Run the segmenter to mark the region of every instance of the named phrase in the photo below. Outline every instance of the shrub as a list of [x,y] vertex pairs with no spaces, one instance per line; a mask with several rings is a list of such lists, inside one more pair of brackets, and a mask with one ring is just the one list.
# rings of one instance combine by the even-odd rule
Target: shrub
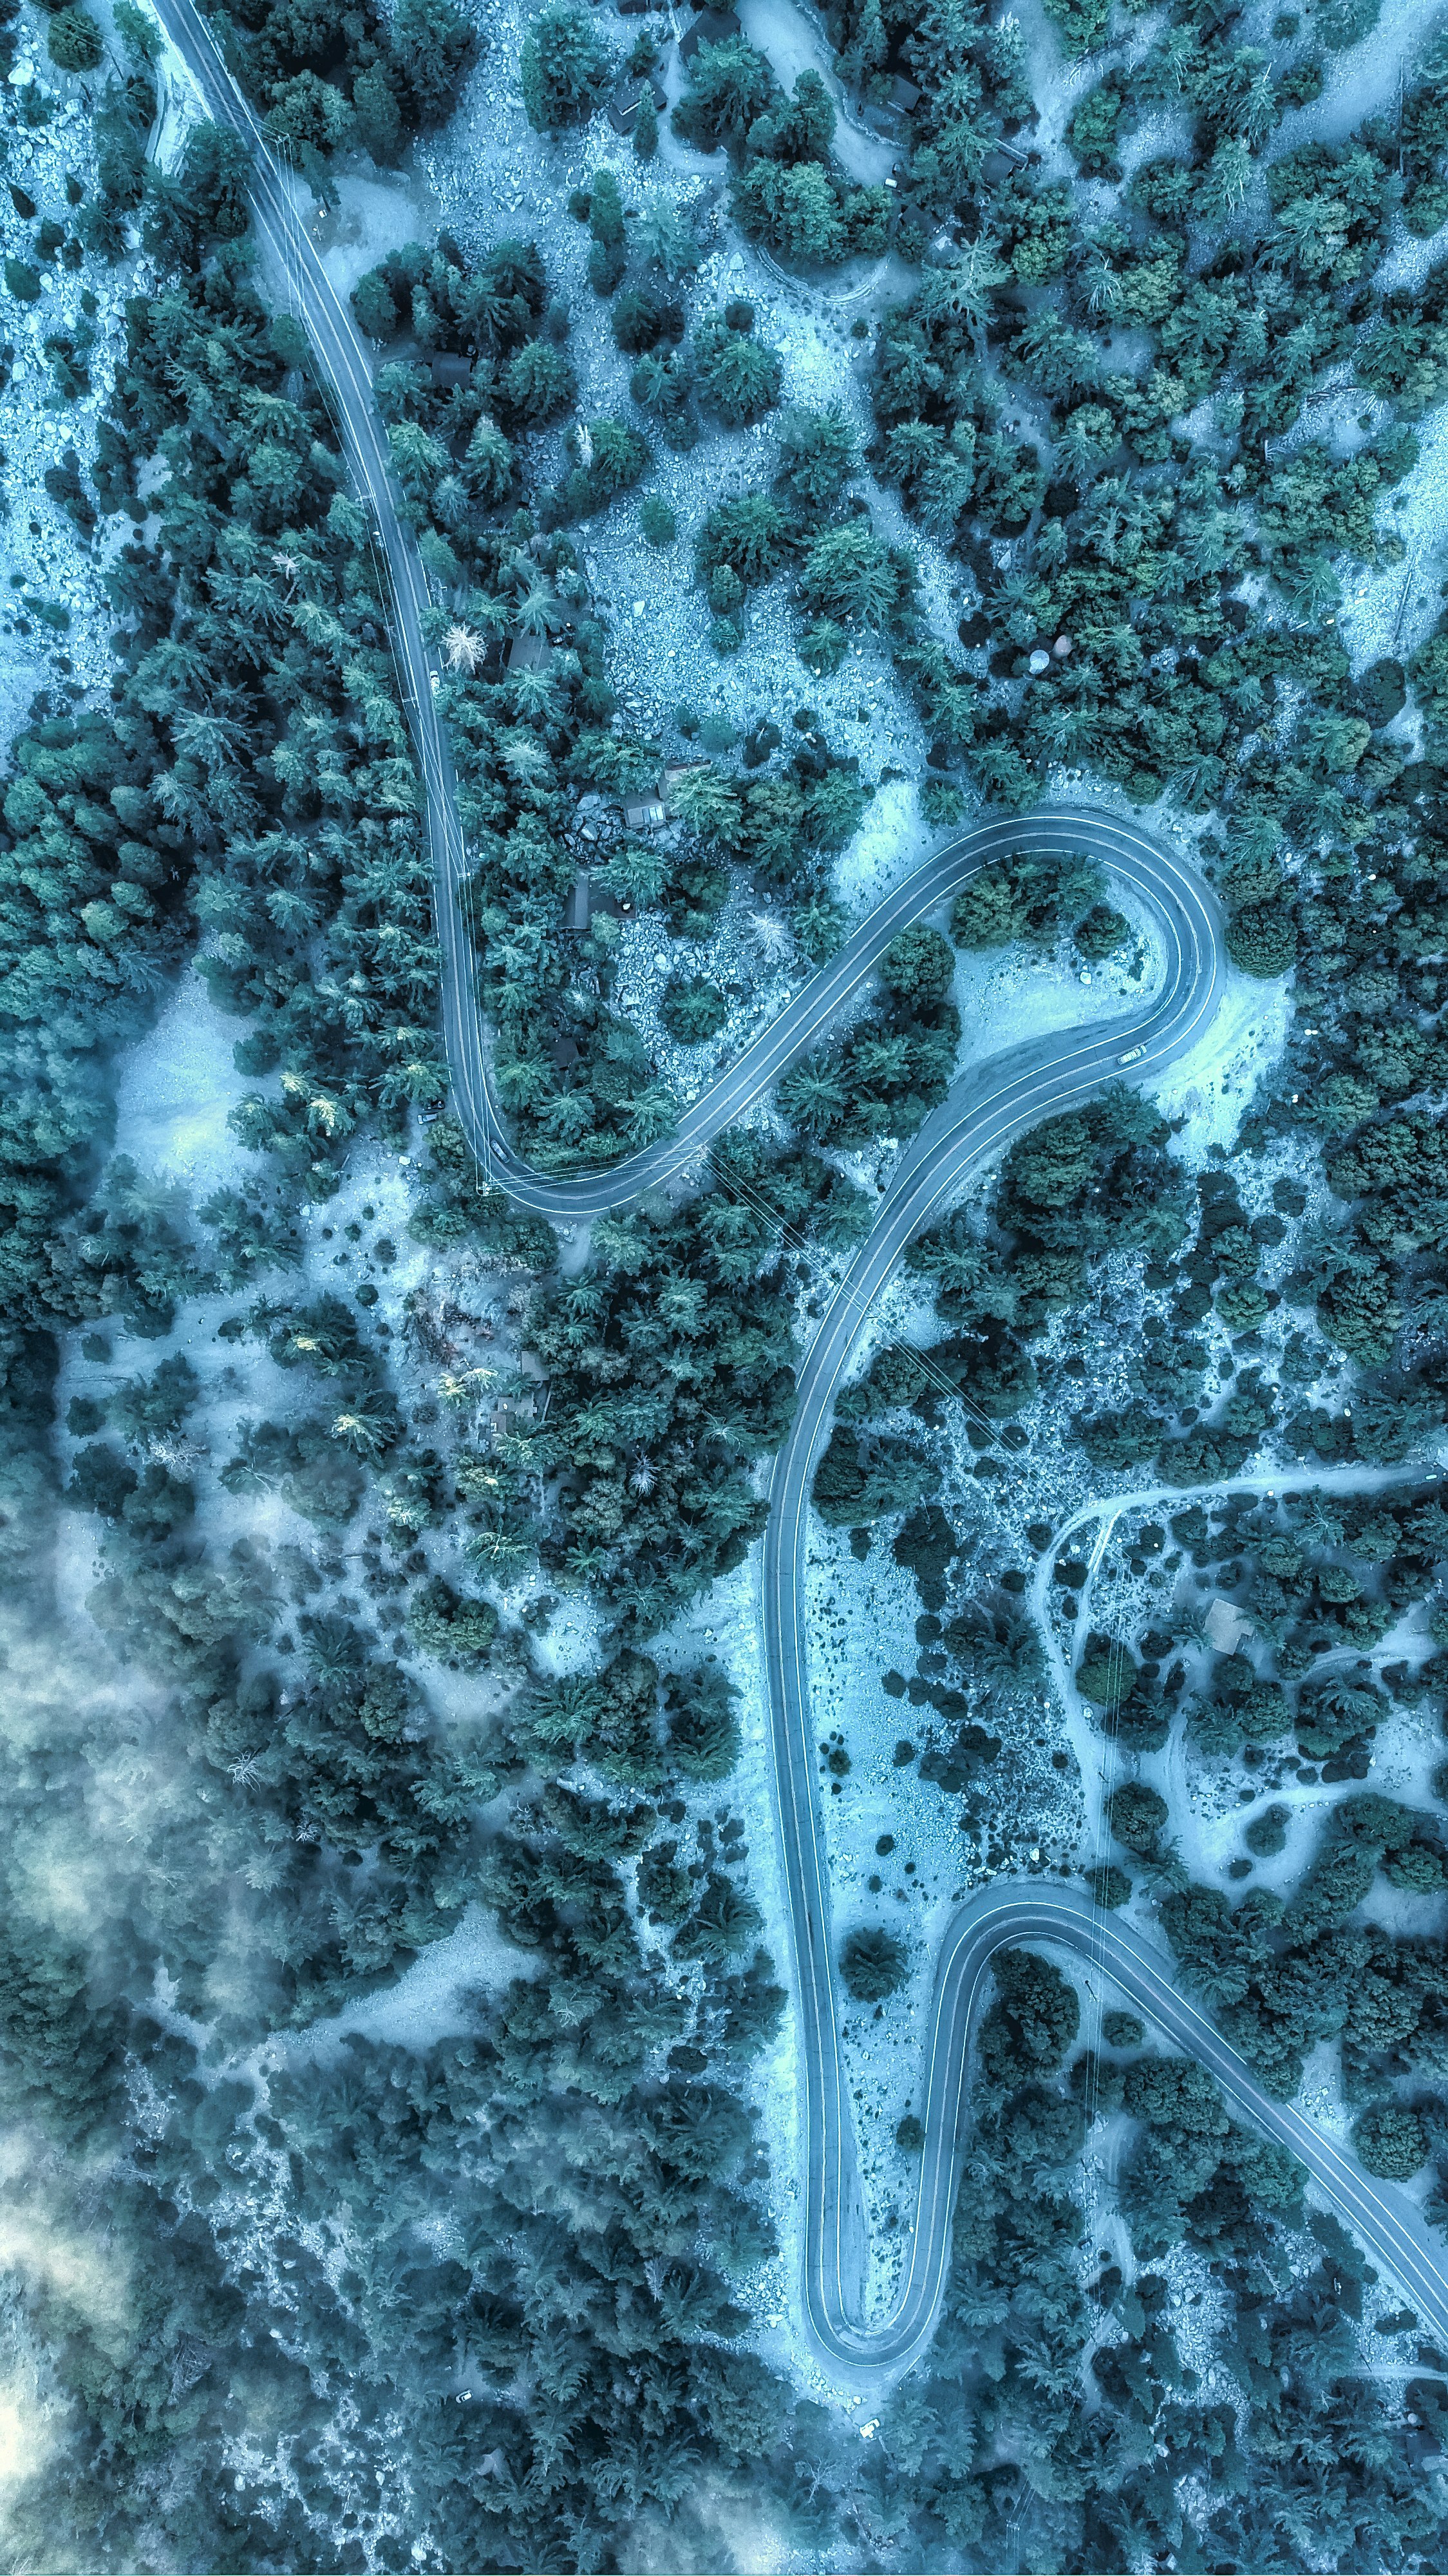
[[474,497],[484,506],[495,506],[505,497],[511,483],[515,462],[513,449],[504,434],[492,420],[483,415],[478,422],[469,441],[462,467],[463,480]]
[[[446,123],[456,105],[460,88],[479,51],[478,37],[468,18],[447,0],[398,0],[391,24],[392,55],[410,90],[417,125],[428,130]],[[375,152],[380,142],[385,150],[393,138],[395,109],[389,114],[390,92],[380,67],[362,71],[354,85],[354,102],[364,139]]]
[[1423,2124],[1417,2113],[1406,2105],[1392,2102],[1372,2106],[1359,2117],[1353,2128],[1353,2143],[1360,2161],[1368,2172],[1380,2178],[1405,2179],[1419,2171],[1427,2160],[1428,2146]]
[[1124,917],[1107,905],[1096,904],[1075,928],[1074,943],[1087,960],[1097,962],[1113,954],[1122,947],[1129,935],[1129,927]]
[[1046,12],[1060,32],[1069,57],[1077,60],[1090,53],[1099,45],[1105,33],[1110,13],[1108,0],[1046,0]]
[[823,964],[842,944],[849,925],[845,910],[829,895],[817,892],[791,914],[791,934],[802,954],[814,965]]
[[742,230],[782,259],[814,267],[837,263],[847,255],[848,245],[836,195],[825,170],[815,161],[790,166],[763,160],[755,162],[736,185],[734,196],[735,211]]
[[782,379],[782,363],[777,353],[752,337],[753,314],[748,305],[739,309],[749,320],[734,322],[728,316],[737,309],[731,306],[724,316],[710,316],[695,333],[694,354],[700,393],[726,426],[744,426],[756,420],[778,404]]
[[1448,219],[1448,184],[1437,178],[1418,184],[1409,194],[1404,205],[1403,214],[1406,229],[1417,237],[1426,238],[1437,232]]
[[1062,2065],[1078,2033],[1080,2020],[1079,2000],[1072,1984],[1053,1963],[1028,1950],[1006,1949],[996,1952],[992,1965],[997,1997],[982,2022],[979,2043],[980,2064],[985,2081],[998,2093],[1007,2092],[1022,2080],[1051,2074]]
[[875,631],[886,624],[908,602],[913,590],[913,576],[907,558],[886,548],[864,516],[823,532],[811,545],[801,573],[800,599],[806,611],[835,621],[839,626],[859,625]]
[[439,1575],[426,1582],[412,1599],[405,1622],[414,1651],[435,1657],[451,1669],[475,1669],[487,1663],[498,1626],[498,1613],[484,1598],[461,1596]]
[[697,558],[701,574],[707,579],[724,565],[729,567],[745,587],[769,581],[788,554],[791,538],[790,521],[779,505],[764,493],[751,493],[717,504],[709,513],[697,539]]
[[630,378],[630,393],[635,402],[655,416],[666,443],[677,452],[686,452],[697,440],[698,428],[689,399],[694,379],[691,360],[685,351],[656,349],[642,355]]
[[818,618],[810,624],[801,636],[799,647],[800,658],[815,675],[821,677],[833,676],[840,667],[848,650],[848,638],[843,628],[830,618]]
[[932,828],[952,828],[961,822],[966,812],[966,800],[962,789],[952,780],[942,777],[928,777],[921,787],[920,802],[923,818]]
[[839,498],[845,484],[859,468],[856,435],[842,412],[836,408],[824,413],[797,411],[788,414],[782,426],[780,441],[780,484],[789,502],[816,515],[830,508]]
[[955,961],[950,945],[940,932],[918,923],[895,936],[881,961],[880,976],[888,990],[913,1007],[928,1006],[941,1000],[951,987]]
[[1296,954],[1295,930],[1291,913],[1278,905],[1249,906],[1229,917],[1225,943],[1233,963],[1246,973],[1268,981],[1286,973]]
[[613,498],[637,484],[652,461],[647,443],[625,423],[604,418],[585,423],[569,441],[579,460],[552,498],[558,518],[575,519],[603,510]]
[[710,1873],[691,1920],[675,1938],[674,1953],[679,1960],[724,1961],[738,1954],[759,1930],[762,1917],[743,1889],[718,1872]]
[[1132,1892],[1132,1884],[1123,1871],[1114,1864],[1108,1864],[1086,1873],[1086,1882],[1096,1904],[1106,1910],[1113,1910],[1128,1902]]
[[676,343],[682,339],[684,327],[683,309],[677,300],[647,286],[630,290],[617,298],[611,317],[611,326],[616,345],[628,355],[638,356],[662,343]]
[[898,1990],[908,1974],[908,1958],[903,1942],[882,1928],[852,1932],[843,1943],[840,1954],[841,1978],[849,1995],[858,2002],[877,2002]]
[[686,1777],[703,1783],[727,1779],[737,1765],[741,1739],[734,1708],[738,1693],[715,1667],[703,1666],[691,1672],[669,1678],[665,1692],[670,1753]]
[[1099,1706],[1113,1706],[1129,1696],[1136,1680],[1136,1665],[1130,1650],[1118,1641],[1092,1633],[1075,1675],[1077,1689],[1082,1697]]
[[658,495],[648,495],[640,505],[639,520],[641,533],[651,547],[661,550],[673,544],[678,534],[676,517],[670,505]]
[[768,109],[777,92],[766,60],[740,35],[718,44],[701,44],[689,71],[689,89],[672,111],[671,122],[676,135],[693,148],[709,154],[722,144],[741,149],[750,125]]
[[901,1440],[870,1438],[863,1443],[851,1430],[837,1423],[816,1469],[812,1489],[813,1504],[830,1527],[864,1526],[886,1515],[911,1509],[935,1485],[934,1471]]
[[[1359,687],[1366,712],[1373,726],[1386,726],[1399,713],[1406,702],[1406,684],[1403,664],[1390,657],[1383,657],[1373,663],[1361,676]],[[1445,204],[1445,219],[1448,219],[1448,204]]]
[[118,1520],[129,1497],[136,1490],[137,1478],[134,1471],[110,1443],[96,1443],[79,1451],[74,1462],[74,1474],[65,1496],[73,1507],[98,1514],[106,1519]]
[[577,390],[573,370],[560,352],[547,341],[529,340],[513,355],[499,380],[499,391],[508,411],[520,426],[532,429],[546,427],[573,406]]
[[1243,1838],[1247,1851],[1259,1858],[1273,1857],[1280,1853],[1286,1846],[1289,1811],[1280,1805],[1272,1805],[1246,1827]]
[[718,1033],[728,1015],[728,1004],[720,988],[706,977],[672,980],[665,989],[661,1004],[661,1016],[665,1026],[680,1043],[692,1045],[703,1043]]
[[183,167],[185,192],[203,236],[225,241],[244,238],[251,220],[247,192],[251,164],[250,155],[241,138],[228,127],[204,121],[193,128],[186,145]]
[[1114,1837],[1128,1848],[1142,1854],[1152,1853],[1169,1814],[1167,1804],[1157,1791],[1142,1782],[1127,1782],[1117,1789],[1107,1803],[1106,1815]]
[[394,338],[401,327],[401,317],[388,278],[380,266],[365,273],[351,290],[351,303],[360,329],[373,340],[384,341]]

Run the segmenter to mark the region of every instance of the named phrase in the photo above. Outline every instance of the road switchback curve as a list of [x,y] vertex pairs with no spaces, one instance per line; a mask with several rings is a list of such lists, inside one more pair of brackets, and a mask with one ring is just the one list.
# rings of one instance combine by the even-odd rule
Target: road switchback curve
[[675,1179],[824,1033],[901,928],[944,905],[982,868],[1012,851],[1089,855],[1132,891],[1152,922],[1162,972],[1138,1009],[1106,1023],[1036,1038],[965,1070],[900,1162],[869,1235],[835,1292],[800,1370],[798,1411],[773,1473],[763,1569],[763,1609],[777,1798],[801,2031],[806,2150],[802,2314],[819,2359],[838,2383],[872,2391],[919,2361],[930,2343],[948,2268],[952,2203],[965,2118],[971,2032],[995,1952],[1004,1944],[1041,1940],[1096,1962],[1171,2039],[1207,2064],[1242,2113],[1301,2157],[1323,2199],[1361,2236],[1440,2341],[1448,2346],[1448,2288],[1437,2243],[1407,2195],[1375,2180],[1299,2112],[1270,2098],[1202,2009],[1177,1989],[1173,1964],[1136,1930],[1103,1917],[1080,1891],[1001,1879],[955,1911],[944,1935],[927,2026],[922,2082],[926,2133],[906,2278],[889,2315],[865,2322],[867,2244],[839,2032],[831,1903],[817,1807],[803,1593],[810,1477],[863,1322],[917,1231],[945,1208],[964,1180],[1040,1119],[1086,1100],[1112,1079],[1149,1082],[1206,1035],[1221,993],[1223,948],[1220,909],[1194,869],[1135,823],[1088,808],[1060,807],[981,822],[922,863],[872,911],[845,946],[661,1140],[608,1170],[561,1176],[536,1172],[516,1153],[492,1090],[489,1049],[461,902],[468,871],[449,746],[435,701],[442,677],[425,640],[428,582],[396,494],[367,351],[304,226],[294,187],[190,0],[152,1],[211,118],[237,130],[252,151],[252,204],[259,241],[308,332],[360,493],[370,508],[393,588],[396,662],[424,785],[442,971],[443,1024],[456,1112],[482,1167],[518,1204],[556,1219],[588,1219]]

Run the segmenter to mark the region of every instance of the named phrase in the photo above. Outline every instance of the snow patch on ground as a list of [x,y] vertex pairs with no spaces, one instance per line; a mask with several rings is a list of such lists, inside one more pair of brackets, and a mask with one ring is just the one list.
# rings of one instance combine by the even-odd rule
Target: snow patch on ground
[[354,173],[338,176],[336,209],[314,209],[310,218],[312,236],[332,284],[345,300],[358,279],[390,252],[414,241],[430,241],[443,221],[443,213],[421,173],[408,168],[405,172]]
[[1448,517],[1448,407],[1440,407],[1414,426],[1419,450],[1418,462],[1393,495],[1382,516],[1384,525],[1396,533],[1405,551],[1402,559],[1374,570],[1360,568],[1352,576],[1338,619],[1340,636],[1357,672],[1380,657],[1391,656],[1405,662],[1432,631],[1441,607],[1441,554]]
[[1211,1146],[1230,1146],[1259,1082],[1275,1069],[1287,1039],[1292,1005],[1288,982],[1266,983],[1225,967],[1224,990],[1219,1009],[1197,1045],[1148,1089],[1163,1118],[1184,1120],[1174,1150],[1193,1168],[1205,1160]]
[[475,1994],[499,1995],[514,1978],[537,1976],[541,1962],[505,1941],[493,1920],[477,1904],[469,1904],[456,1930],[421,1953],[394,1983],[346,2007],[341,2013],[313,2025],[291,2045],[310,2054],[323,2052],[354,2032],[376,2042],[424,2051],[446,2037],[470,2032],[476,2027]]
[[[664,119],[656,161],[642,165],[602,119],[552,144],[530,132],[506,66],[515,61],[525,19],[509,7],[496,22],[491,50],[446,134],[414,155],[414,166],[441,203],[461,244],[476,253],[508,229],[537,238],[554,292],[568,294],[574,319],[567,351],[579,378],[581,415],[615,414],[639,424],[627,394],[631,362],[612,343],[608,305],[587,286],[588,234],[566,211],[567,193],[605,166],[617,175],[626,208],[639,212],[667,199],[691,222],[704,255],[689,301],[695,318],[736,296],[755,305],[757,336],[779,349],[784,365],[783,405],[842,406],[864,445],[874,433],[867,397],[868,346],[850,333],[850,323],[913,282],[897,261],[850,265],[820,282],[795,280],[727,230],[723,197],[726,162],[689,153],[675,142]],[[692,543],[709,501],[768,484],[777,469],[778,414],[747,430],[706,429],[689,455],[673,455],[658,440],[643,492],[666,499],[679,522],[678,542],[659,551],[641,537],[635,497],[584,523],[576,533],[597,605],[614,623],[610,675],[629,721],[670,737],[677,707],[726,717],[740,732],[764,718],[776,722],[790,746],[796,709],[812,708],[833,751],[859,757],[864,777],[918,773],[925,744],[913,708],[879,642],[856,641],[834,677],[818,678],[796,658],[798,623],[782,581],[752,595],[741,651],[722,661],[709,646],[711,614],[702,590],[694,589]],[[959,615],[967,577],[910,530],[931,616]],[[878,527],[891,542],[906,535],[895,499],[862,477]],[[815,42],[799,13],[772,9],[772,25],[801,47]],[[672,54],[664,69],[671,96],[682,86]]]
[[1432,21],[1421,0],[1386,0],[1371,31],[1353,46],[1323,55],[1324,87],[1319,99],[1283,116],[1270,156],[1274,160],[1298,150],[1308,141],[1342,141],[1369,117],[1385,112],[1395,116],[1401,83],[1411,80],[1429,40]]
[[0,631],[0,740],[7,745],[22,728],[35,695],[49,677],[46,664],[36,656],[33,646]]
[[[744,1828],[748,1892],[763,1917],[761,1938],[773,1961],[776,1980],[788,1989],[793,1985],[793,1951],[777,1816],[769,1706],[763,1653],[759,1558],[756,1550],[744,1565],[717,1581],[650,1649],[666,1672],[717,1658],[736,1689],[742,1753],[729,1780],[694,1791],[691,1803],[696,1812],[738,1816]],[[743,2089],[758,2118],[759,2136],[769,2164],[767,2206],[779,2238],[780,2253],[737,2282],[736,2295],[748,2301],[765,2355],[783,2369],[798,2367],[792,2295],[802,2259],[802,2132],[796,2013],[791,1995],[773,2043],[749,2067]]]
[[[805,1600],[819,1797],[832,1898],[836,1947],[852,1929],[880,1924],[907,1945],[911,1967],[907,1982],[877,2009],[841,1998],[842,2032],[871,2250],[866,2315],[881,2317],[891,2304],[910,2239],[917,2160],[894,2142],[900,2120],[923,2107],[917,2098],[936,1953],[953,1902],[965,1892],[961,1872],[966,1851],[952,1805],[908,1763],[895,1764],[896,1745],[921,1741],[920,1714],[881,1691],[882,1671],[916,1668],[915,1620],[921,1608],[912,1575],[892,1560],[887,1532],[880,1531],[863,1566],[852,1558],[845,1535],[813,1527],[807,1562]],[[838,1728],[852,1764],[835,1795],[822,1750]],[[893,1835],[894,1850],[880,1855],[878,1842]]]
[[744,34],[766,58],[782,86],[791,92],[801,71],[812,70],[821,75],[838,115],[832,148],[844,172],[861,185],[877,185],[887,180],[898,166],[901,148],[858,124],[835,67],[832,49],[813,16],[783,0],[740,0],[737,12]]
[[1145,1003],[1158,979],[1160,952],[1154,924],[1129,889],[1109,879],[1107,897],[1128,921],[1132,936],[1115,958],[1087,967],[1066,939],[1051,956],[1033,959],[1021,945],[1000,952],[960,953],[953,990],[965,1026],[961,1063],[976,1062],[1064,1027],[1088,1033],[1098,1022],[1108,1022]]
[[1041,0],[1020,0],[1007,14],[1018,21],[1025,41],[1026,77],[1037,112],[1036,121],[1019,140],[1042,154],[1042,177],[1067,177],[1078,185],[1076,159],[1063,144],[1064,132],[1080,103],[1101,73],[1098,60],[1072,61],[1066,53],[1059,32],[1047,16]]
[[244,1147],[226,1126],[232,1107],[259,1084],[236,1071],[232,1050],[248,1024],[219,1012],[195,963],[188,966],[151,1032],[131,1051],[116,1088],[116,1152],[132,1156],[144,1171],[182,1181],[202,1196],[219,1187],[241,1183],[266,1169],[266,1158]]
[[854,912],[862,913],[874,907],[925,858],[937,836],[921,815],[915,781],[893,777],[881,784],[865,812],[858,834],[837,862],[833,874],[834,891]]

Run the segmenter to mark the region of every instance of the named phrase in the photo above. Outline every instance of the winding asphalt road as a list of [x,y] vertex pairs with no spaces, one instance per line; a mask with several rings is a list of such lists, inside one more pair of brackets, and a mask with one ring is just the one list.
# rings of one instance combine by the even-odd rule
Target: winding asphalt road
[[967,1070],[901,1161],[867,1240],[831,1300],[801,1370],[797,1415],[774,1472],[764,1563],[764,1615],[779,1812],[794,1944],[806,2098],[804,2315],[817,2352],[835,2380],[872,2392],[921,2357],[929,2343],[950,2257],[950,2218],[973,2023],[993,1955],[1003,1944],[1044,1940],[1097,1963],[1173,2040],[1206,2063],[1244,2114],[1302,2158],[1321,2194],[1360,2235],[1439,2341],[1448,2344],[1448,2289],[1437,2244],[1406,2196],[1366,2176],[1357,2162],[1294,2110],[1271,2100],[1198,2005],[1178,1990],[1173,1963],[1135,1930],[1101,1915],[1080,1892],[1031,1882],[996,1882],[953,1915],[937,1969],[923,2081],[926,2132],[908,2275],[889,2318],[866,2325],[862,2311],[867,2247],[839,2034],[828,1879],[817,1814],[802,1586],[810,1477],[862,1322],[916,1233],[978,1167],[1041,1117],[1085,1099],[1127,1067],[1134,1083],[1150,1079],[1203,1036],[1219,1000],[1222,953],[1218,909],[1196,874],[1135,826],[1091,811],[1053,810],[982,824],[927,861],[885,900],[745,1056],[695,1103],[674,1134],[606,1172],[562,1179],[534,1173],[514,1151],[489,1086],[489,1053],[459,901],[467,870],[448,745],[434,700],[440,679],[424,638],[427,580],[394,494],[367,353],[308,236],[293,191],[190,0],[152,1],[210,116],[237,129],[253,150],[252,197],[258,236],[310,337],[393,583],[397,664],[425,785],[443,971],[444,1028],[457,1112],[481,1163],[520,1204],[558,1218],[590,1217],[674,1178],[823,1031],[902,926],[941,905],[980,868],[1009,850],[1088,851],[1134,891],[1152,917],[1165,967],[1159,989],[1132,1014],[1090,1031],[1044,1037]]

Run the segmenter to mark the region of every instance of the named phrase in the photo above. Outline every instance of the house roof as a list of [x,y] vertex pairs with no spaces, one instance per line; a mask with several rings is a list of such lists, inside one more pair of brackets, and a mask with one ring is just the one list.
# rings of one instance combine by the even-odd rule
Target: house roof
[[722,43],[741,34],[740,20],[732,13],[706,8],[696,18],[681,40],[679,48],[681,59],[691,61],[702,45]]

